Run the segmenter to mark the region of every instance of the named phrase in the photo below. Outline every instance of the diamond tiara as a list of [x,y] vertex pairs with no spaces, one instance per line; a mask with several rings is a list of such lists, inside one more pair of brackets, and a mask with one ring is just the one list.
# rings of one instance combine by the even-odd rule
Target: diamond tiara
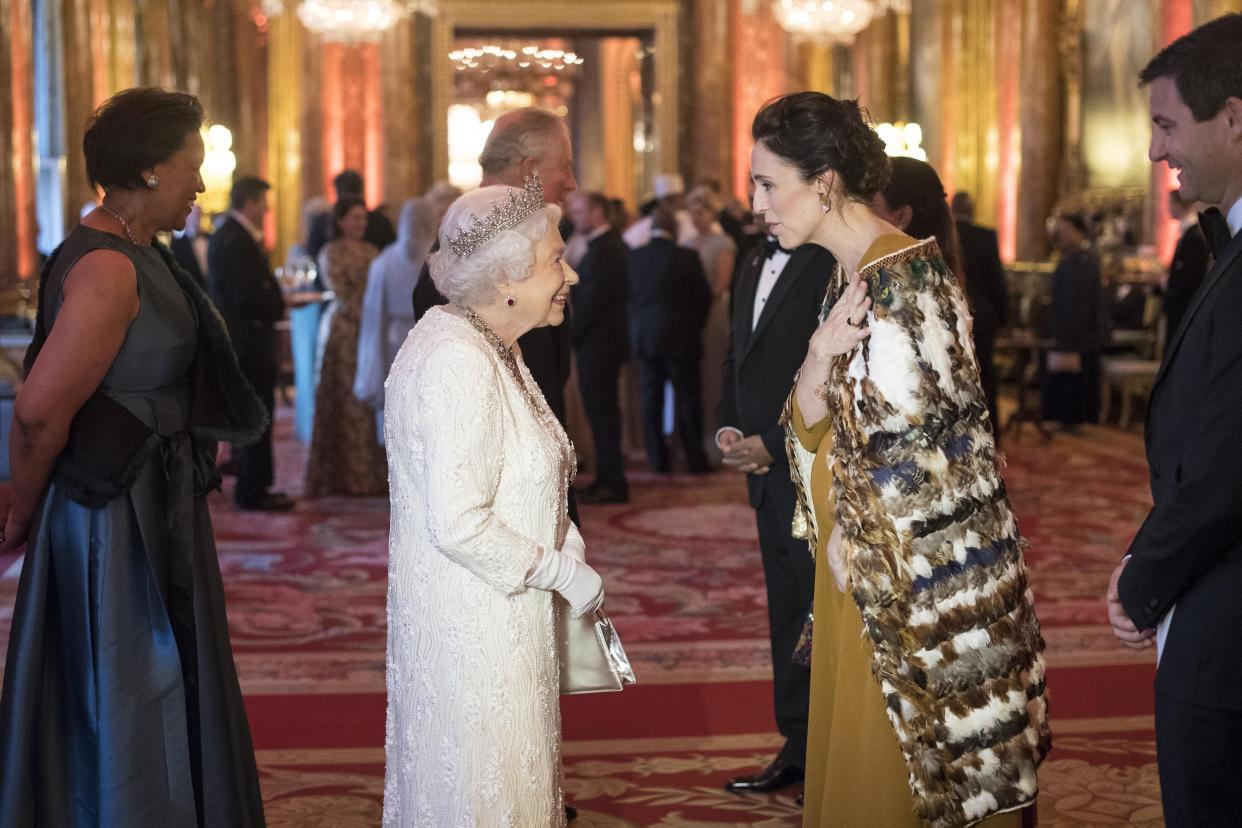
[[545,203],[541,181],[537,171],[533,171],[525,181],[522,189],[511,188],[507,201],[498,204],[484,217],[474,217],[467,226],[460,228],[448,242],[450,249],[460,260],[468,257],[489,241],[501,233],[516,226],[543,208]]

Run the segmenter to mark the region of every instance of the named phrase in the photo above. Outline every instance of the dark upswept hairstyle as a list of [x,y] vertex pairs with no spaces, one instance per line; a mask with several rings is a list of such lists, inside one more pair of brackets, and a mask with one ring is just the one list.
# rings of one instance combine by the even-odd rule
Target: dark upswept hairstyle
[[252,200],[262,197],[271,187],[267,181],[255,176],[244,176],[235,180],[230,190],[230,208],[239,210]]
[[887,183],[890,173],[890,163],[883,142],[867,122],[865,114],[855,100],[839,100],[820,92],[805,91],[786,95],[769,101],[753,119],[752,138],[780,158],[796,167],[805,181],[809,182],[829,170],[835,171],[842,184],[846,196],[856,201],[869,202]]
[[143,188],[145,184],[141,172],[167,160],[182,147],[189,136],[200,131],[205,118],[201,102],[192,94],[152,87],[139,87],[121,91],[103,103],[88,122],[82,145],[89,183],[106,191],[114,188],[132,190]]
[[891,178],[881,192],[887,205],[893,210],[909,205],[912,212],[911,220],[904,232],[917,239],[935,237],[947,264],[964,283],[964,275],[955,223],[949,209],[943,184],[933,167],[925,161],[907,157],[893,157],[891,161]]
[[1242,14],[1234,13],[1223,16],[1204,24],[1179,38],[1160,51],[1139,73],[1140,86],[1146,86],[1159,78],[1168,77],[1173,79],[1179,94],[1198,122],[1206,121],[1217,115],[1230,97],[1242,98]]
[[366,212],[366,204],[364,200],[360,198],[342,198],[335,202],[332,208],[329,239],[338,239],[343,237],[338,223],[355,207],[362,207]]

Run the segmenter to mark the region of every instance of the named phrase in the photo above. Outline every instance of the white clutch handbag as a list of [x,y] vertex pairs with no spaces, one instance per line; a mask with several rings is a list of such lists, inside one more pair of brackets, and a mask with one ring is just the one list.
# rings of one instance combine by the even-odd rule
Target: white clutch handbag
[[560,663],[560,685],[562,695],[621,691],[624,685],[636,683],[635,675],[616,631],[607,615],[601,610],[577,619],[571,618],[569,605],[558,594],[555,598],[557,644]]

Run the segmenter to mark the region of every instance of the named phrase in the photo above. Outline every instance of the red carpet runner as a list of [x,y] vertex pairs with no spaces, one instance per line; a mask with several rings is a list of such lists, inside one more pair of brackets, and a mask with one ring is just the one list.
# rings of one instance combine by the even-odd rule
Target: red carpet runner
[[[800,823],[792,789],[773,796],[736,797],[721,790],[726,777],[762,766],[780,743],[772,725],[764,591],[753,518],[739,477],[724,471],[706,478],[634,476],[631,504],[583,509],[589,556],[606,578],[610,611],[639,673],[640,685],[619,694],[568,698],[563,703],[567,797],[583,814],[575,826],[794,826]],[[257,750],[270,825],[345,828],[379,825],[383,767],[386,501],[337,499],[303,502],[289,516],[237,513],[226,495],[216,495],[213,504],[235,648]],[[1041,773],[1040,825],[1161,825],[1151,713],[1152,659],[1116,647],[1105,625],[1102,597],[1108,576],[1149,505],[1141,437],[1091,428],[1082,436],[1009,444],[1006,480],[1030,549],[1037,603],[1048,643],[1055,751]],[[278,426],[278,467],[284,489],[296,494],[304,450],[291,439],[287,415]],[[0,640],[6,641],[20,561],[0,559]]]

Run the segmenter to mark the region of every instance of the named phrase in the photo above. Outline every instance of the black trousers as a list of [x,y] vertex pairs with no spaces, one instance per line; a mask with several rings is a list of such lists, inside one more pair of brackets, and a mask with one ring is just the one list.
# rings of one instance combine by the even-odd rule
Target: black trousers
[[254,503],[266,493],[274,482],[274,466],[272,446],[272,422],[274,418],[275,392],[274,382],[263,385],[254,382],[255,390],[266,408],[269,416],[268,427],[256,442],[247,446],[233,446],[233,460],[237,476],[234,497],[235,502],[240,505],[249,505]]
[[628,491],[621,445],[621,420],[619,390],[620,362],[616,360],[596,359],[580,353],[578,363],[578,381],[586,415],[591,429],[596,455],[596,482],[622,493]]
[[1057,421],[1066,426],[1073,426],[1083,423],[1094,423],[1098,420],[1101,400],[1099,384],[1100,380],[1100,354],[1096,352],[1081,353],[1082,371],[1078,373],[1044,373],[1044,419]]
[[649,465],[653,471],[664,472],[670,469],[669,451],[665,443],[662,426],[665,381],[672,381],[675,400],[675,421],[686,455],[688,471],[701,473],[709,468],[704,446],[699,358],[646,358],[639,359],[640,392],[642,401],[643,435]]
[[1157,756],[1165,822],[1167,828],[1209,828],[1216,826],[1237,825],[1242,819],[1242,786],[1238,780],[1239,745],[1242,741],[1242,711],[1210,708],[1157,692],[1155,708]]
[[796,496],[786,467],[774,467],[764,481],[765,493],[756,515],[767,591],[774,692],[774,711],[778,731],[787,740],[778,758],[786,764],[797,767],[805,767],[810,683],[810,668],[793,663],[791,657],[813,603],[815,567],[807,542],[793,537],[791,531]]

